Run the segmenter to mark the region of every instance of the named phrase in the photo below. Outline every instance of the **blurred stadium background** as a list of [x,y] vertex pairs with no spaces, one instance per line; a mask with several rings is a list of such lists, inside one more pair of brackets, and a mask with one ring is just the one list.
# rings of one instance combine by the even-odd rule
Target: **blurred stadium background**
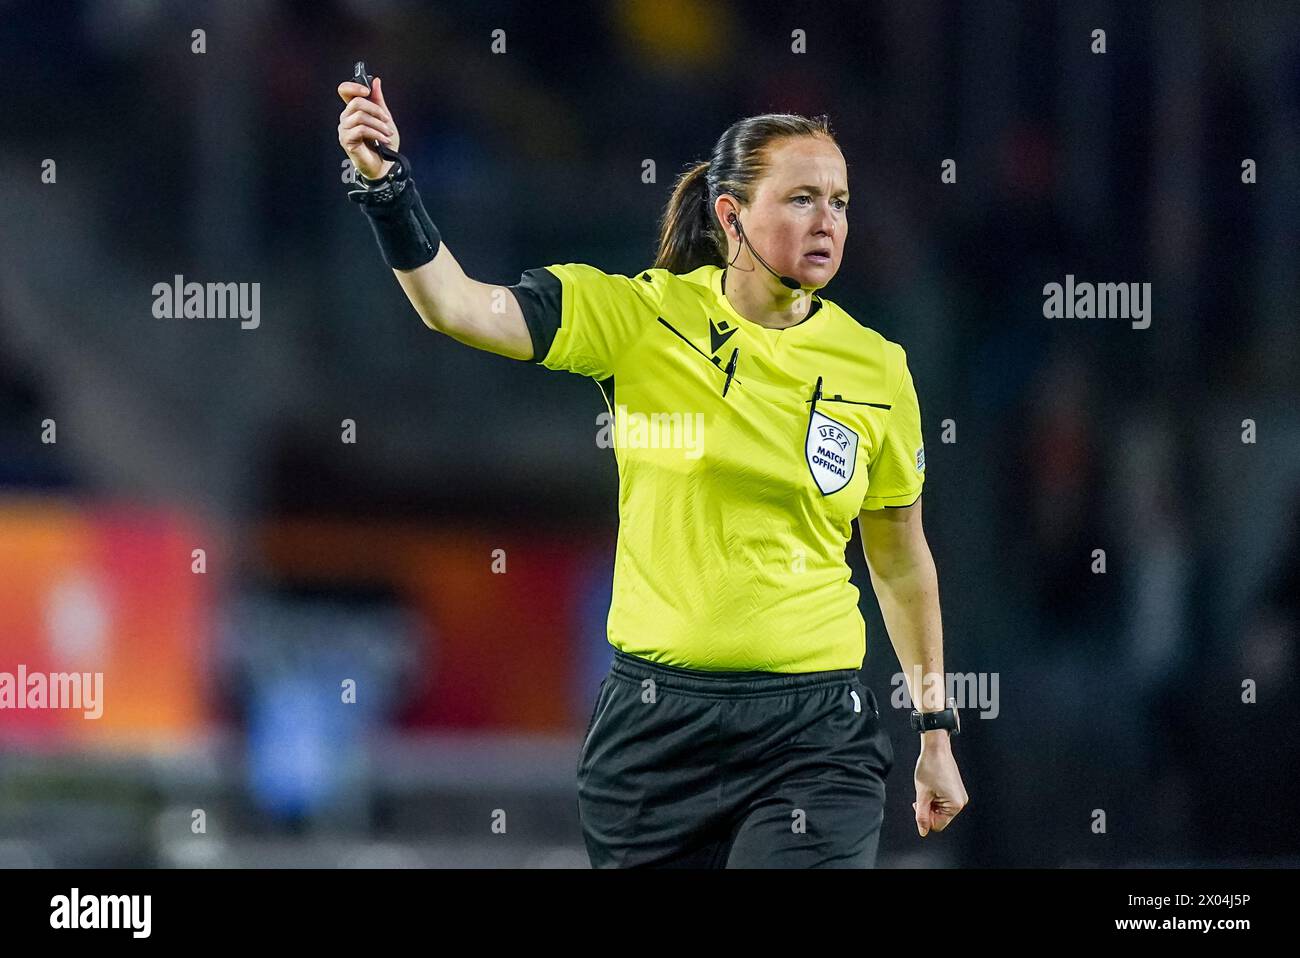
[[[999,675],[998,717],[967,710],[955,751],[973,802],[947,834],[920,841],[910,818],[916,743],[902,709],[884,709],[896,748],[881,866],[1300,865],[1300,747],[1294,728],[1300,612],[1300,135],[1300,7],[1292,3],[742,3],[657,0],[603,3],[157,2],[0,2],[0,50],[11,87],[0,145],[0,669],[104,671],[104,718],[50,711],[0,711],[0,866],[585,866],[573,780],[580,736],[611,653],[604,636],[617,512],[613,453],[594,442],[604,405],[593,383],[465,348],[426,330],[383,265],[363,217],[345,198],[335,87],[361,58],[381,77],[429,211],[467,273],[509,284],[527,267],[574,260],[629,274],[653,260],[656,222],[676,174],[738,117],[765,111],[828,113],[849,163],[854,218],[843,268],[826,295],[909,350],[928,437],[927,531],[940,573],[947,670]],[[1084,281],[1152,283],[1151,328],[1119,320],[1044,320],[1042,287],[1072,274]],[[152,286],[185,281],[259,283],[262,320],[154,318]],[[889,702],[896,665],[855,539],[848,553],[869,626],[866,680]],[[958,183],[940,183],[942,159],[957,159]],[[356,705],[340,706],[342,680],[356,681]],[[1258,183],[1242,184],[1242,159],[1258,163]],[[1095,548],[1107,550],[1107,574],[1089,571]],[[791,53],[792,30],[807,31],[807,54]],[[342,420],[356,420],[357,443],[340,442]],[[1106,53],[1089,52],[1095,28],[1107,31]],[[1244,680],[1257,682],[1258,703],[1241,703]]]

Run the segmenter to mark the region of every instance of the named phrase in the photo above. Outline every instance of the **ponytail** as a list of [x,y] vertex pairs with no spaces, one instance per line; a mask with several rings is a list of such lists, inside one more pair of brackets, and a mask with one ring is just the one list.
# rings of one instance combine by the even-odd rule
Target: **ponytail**
[[661,225],[659,247],[654,268],[664,268],[675,274],[690,272],[704,265],[725,266],[725,259],[719,245],[709,193],[708,175],[710,163],[704,160],[688,168],[679,178],[665,210]]

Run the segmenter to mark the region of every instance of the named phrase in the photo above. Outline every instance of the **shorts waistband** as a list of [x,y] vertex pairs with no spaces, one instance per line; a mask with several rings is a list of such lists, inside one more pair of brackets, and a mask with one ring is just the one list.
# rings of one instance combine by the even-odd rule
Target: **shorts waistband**
[[658,663],[614,649],[614,660],[610,671],[612,675],[638,682],[650,677],[661,687],[699,695],[710,695],[723,697],[774,694],[795,690],[803,690],[849,682],[861,677],[858,669],[845,669],[798,673],[783,673],[766,671],[698,670]]

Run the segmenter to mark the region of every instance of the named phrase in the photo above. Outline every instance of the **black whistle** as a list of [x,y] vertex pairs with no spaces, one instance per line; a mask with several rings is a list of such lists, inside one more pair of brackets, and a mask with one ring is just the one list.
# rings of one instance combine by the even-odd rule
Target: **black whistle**
[[364,61],[357,61],[354,65],[354,69],[352,81],[364,85],[367,89],[367,96],[372,85],[372,79],[366,69]]

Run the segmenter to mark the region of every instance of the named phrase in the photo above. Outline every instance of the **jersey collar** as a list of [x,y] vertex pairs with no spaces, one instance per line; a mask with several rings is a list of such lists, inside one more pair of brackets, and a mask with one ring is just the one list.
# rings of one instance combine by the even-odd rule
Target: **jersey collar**
[[793,326],[782,329],[775,329],[756,323],[740,314],[732,305],[723,291],[723,281],[725,269],[714,266],[710,282],[712,290],[724,311],[742,327],[750,331],[751,335],[760,337],[772,344],[791,342],[815,335],[826,323],[829,312],[827,302],[815,293],[812,294],[814,301],[820,304],[812,314]]

